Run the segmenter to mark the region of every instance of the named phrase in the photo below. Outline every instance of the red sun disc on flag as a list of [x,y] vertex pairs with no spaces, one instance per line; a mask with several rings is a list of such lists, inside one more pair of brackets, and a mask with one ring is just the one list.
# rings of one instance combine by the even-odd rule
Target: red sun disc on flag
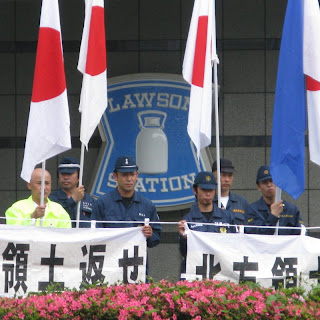
[[90,27],[88,47],[86,69],[86,73],[94,76],[100,74],[106,70],[106,50],[105,37],[104,14],[104,8],[95,5],[92,9],[91,23]]
[[199,87],[203,87],[204,80],[205,66],[206,51],[207,39],[208,17],[209,16],[200,16],[198,21],[198,25],[196,42],[194,58],[193,74],[192,79],[192,84],[197,86]]
[[310,76],[306,76],[306,89],[310,91],[319,91],[320,89],[320,82],[319,82],[311,77]]
[[32,97],[32,102],[38,102],[48,100],[58,96],[66,89],[66,84],[63,61],[62,48],[60,34],[60,32],[54,29],[45,27],[41,27],[39,31],[39,36],[36,60],[34,79]]

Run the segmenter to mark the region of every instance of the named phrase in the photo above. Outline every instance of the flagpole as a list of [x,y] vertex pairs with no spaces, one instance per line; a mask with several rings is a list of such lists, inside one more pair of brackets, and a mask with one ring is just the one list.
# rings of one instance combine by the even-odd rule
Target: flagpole
[[221,190],[220,169],[220,149],[219,128],[219,123],[218,102],[218,83],[217,71],[218,57],[216,56],[213,61],[214,73],[214,100],[215,114],[216,134],[216,153],[217,173],[217,189],[218,207],[221,208]]
[[217,55],[216,42],[216,25],[215,16],[216,12],[215,7],[215,0],[213,0],[212,5],[213,16],[214,18],[212,26],[212,43],[211,47],[212,55],[212,60],[214,72],[213,75],[214,79],[214,100],[215,114],[216,136],[216,152],[217,174],[217,189],[218,207],[221,208],[221,182],[220,175],[221,177],[220,166],[220,140],[219,119],[218,96],[218,69],[219,59]]
[[[82,184],[83,179],[83,175],[84,159],[84,151],[85,147],[84,143],[81,143],[81,149],[80,162],[79,179],[79,185],[80,187],[83,183]],[[79,228],[80,215],[81,199],[77,204],[77,211],[76,224],[76,228]]]
[[[45,173],[46,161],[43,161],[42,164],[42,168],[41,183],[41,187],[40,202],[40,206],[43,206],[44,204],[44,195],[45,179]],[[42,228],[43,224],[43,217],[41,217],[40,220],[40,225]]]
[[[277,202],[281,200],[282,193],[282,189],[276,186],[276,191],[275,202]],[[278,235],[279,228],[278,230],[279,224],[279,218],[278,221],[276,225],[275,233],[273,234]]]

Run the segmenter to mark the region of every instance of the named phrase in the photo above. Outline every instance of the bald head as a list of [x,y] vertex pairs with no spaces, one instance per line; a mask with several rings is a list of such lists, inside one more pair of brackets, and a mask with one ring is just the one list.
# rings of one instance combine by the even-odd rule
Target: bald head
[[[41,193],[41,189],[42,169],[40,168],[36,168],[32,173],[30,183],[27,183],[27,186],[31,193],[33,201],[37,203],[38,204],[40,204]],[[47,198],[50,194],[51,190],[51,176],[49,172],[45,170],[44,181],[44,200],[45,204],[47,202]]]

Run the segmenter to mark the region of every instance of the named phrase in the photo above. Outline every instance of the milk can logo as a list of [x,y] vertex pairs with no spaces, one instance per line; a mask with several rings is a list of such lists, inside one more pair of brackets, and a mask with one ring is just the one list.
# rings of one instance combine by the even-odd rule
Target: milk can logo
[[135,189],[154,203],[159,209],[168,210],[185,206],[195,200],[192,190],[193,181],[198,172],[209,169],[209,161],[204,151],[198,162],[195,148],[189,137],[187,131],[190,87],[179,75],[165,74],[137,74],[117,77],[108,80],[108,106],[100,122],[99,129],[103,143],[100,151],[98,167],[93,185],[92,192],[94,196],[99,197],[115,188],[116,184],[112,175],[116,158],[121,155],[127,155],[135,158],[139,169],[139,176]]
[[167,112],[146,110],[138,113],[137,115],[140,124],[139,127],[141,130],[138,135],[136,141],[136,156],[138,168],[140,173],[151,174],[155,174],[166,173],[168,169],[168,141],[164,130],[164,124],[167,116]]

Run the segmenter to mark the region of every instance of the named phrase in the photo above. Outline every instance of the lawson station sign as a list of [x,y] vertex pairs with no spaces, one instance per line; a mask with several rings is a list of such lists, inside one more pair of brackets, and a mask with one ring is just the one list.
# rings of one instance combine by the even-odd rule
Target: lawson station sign
[[154,203],[158,209],[164,211],[183,208],[195,200],[192,190],[193,181],[197,173],[210,168],[208,158],[204,151],[198,162],[196,150],[187,133],[190,87],[180,76],[171,74],[135,74],[117,77],[108,80],[108,105],[101,119],[99,129],[103,143],[100,152],[95,178],[91,192],[94,197],[99,197],[115,188],[116,184],[112,176],[115,161],[118,156],[125,155],[131,156],[136,159],[139,170],[138,180],[135,189]]

